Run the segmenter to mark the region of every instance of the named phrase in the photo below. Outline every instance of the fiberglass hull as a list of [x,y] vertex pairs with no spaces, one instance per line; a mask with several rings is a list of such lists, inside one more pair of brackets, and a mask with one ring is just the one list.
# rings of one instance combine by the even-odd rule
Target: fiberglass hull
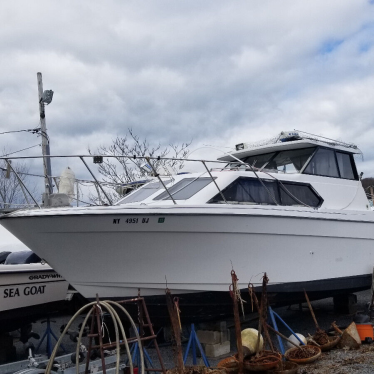
[[143,296],[164,295],[166,284],[174,294],[189,294],[205,292],[226,292],[231,281],[230,272],[233,267],[239,278],[239,288],[246,288],[249,281],[260,286],[262,273],[266,271],[270,280],[269,291],[282,296],[289,302],[297,300],[291,296],[301,294],[304,287],[317,298],[319,293],[322,297],[362,290],[370,287],[372,270],[374,262],[374,225],[372,212],[333,212],[303,208],[278,209],[274,207],[227,207],[222,206],[198,207],[181,207],[127,208],[117,207],[75,209],[52,209],[13,214],[2,218],[0,223],[15,235],[63,276],[86,298],[95,298],[96,294],[103,298],[117,299],[135,296],[140,292]]
[[47,265],[37,264],[22,264],[0,265],[0,332],[12,331],[30,323],[37,319],[45,316],[49,313],[61,310],[65,306],[68,287],[68,282]]

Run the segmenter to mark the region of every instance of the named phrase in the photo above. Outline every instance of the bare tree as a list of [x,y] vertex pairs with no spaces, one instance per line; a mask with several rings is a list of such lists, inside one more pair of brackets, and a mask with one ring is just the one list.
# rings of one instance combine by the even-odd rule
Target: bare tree
[[[9,169],[7,163],[1,159],[0,164],[0,209],[20,208],[24,205],[32,205],[32,200],[23,187],[16,175]],[[29,170],[23,162],[19,163],[13,162],[12,166],[24,184],[28,184],[28,178],[27,174]],[[34,191],[35,187],[28,186],[28,189]]]
[[[89,149],[89,154],[97,154],[105,156],[114,156],[114,158],[104,158],[103,163],[99,164],[98,169],[103,178],[103,180],[109,184],[125,184],[135,182],[148,176],[146,172],[142,166],[148,162],[143,157],[152,157],[169,158],[169,160],[151,160],[153,168],[160,174],[169,173],[176,173],[183,169],[184,165],[184,160],[188,155],[191,141],[180,145],[171,144],[165,147],[161,146],[161,144],[153,145],[146,139],[142,139],[130,128],[127,135],[123,137],[117,136],[109,147],[105,146],[100,146],[95,153]],[[112,187],[113,191],[110,196],[113,201],[118,200],[119,194],[115,192],[115,187]],[[102,199],[90,195],[90,201],[95,204],[101,203]]]

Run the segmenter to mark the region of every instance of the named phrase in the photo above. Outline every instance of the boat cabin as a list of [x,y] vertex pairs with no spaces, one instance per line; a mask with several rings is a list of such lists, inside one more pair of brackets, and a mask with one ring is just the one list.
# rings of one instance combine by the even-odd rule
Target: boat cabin
[[149,183],[120,200],[118,204],[129,204],[133,203],[151,205],[177,204],[182,205],[215,204],[266,205],[287,206],[296,206],[308,208],[352,209],[367,210],[367,202],[355,164],[354,155],[361,153],[356,146],[336,141],[327,141],[323,139],[313,139],[293,135],[292,137],[284,137],[270,144],[251,146],[243,143],[236,146],[236,151],[217,159],[227,163],[224,167],[213,169],[208,172],[188,174],[166,177],[162,181],[158,180]]

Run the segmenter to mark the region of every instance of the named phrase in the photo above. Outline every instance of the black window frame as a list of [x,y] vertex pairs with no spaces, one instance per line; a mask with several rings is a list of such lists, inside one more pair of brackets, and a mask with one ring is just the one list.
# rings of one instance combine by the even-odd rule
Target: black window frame
[[[315,206],[311,206],[311,208],[316,209],[320,208],[323,204],[324,200],[310,183],[290,181],[282,181],[278,179],[270,179],[266,178],[266,179],[260,178],[264,182],[269,182],[276,183],[278,191],[279,203],[280,206],[309,206],[307,203],[291,205],[287,204],[283,204],[281,190],[283,190],[290,198],[295,200],[295,202],[299,202],[295,198],[290,195],[291,193],[287,191],[287,186],[288,184],[308,187],[309,189],[319,201],[319,204]],[[239,176],[223,189],[220,191],[224,194],[225,190],[231,186],[235,182],[239,183],[239,179],[254,180],[258,181],[258,178],[242,176]],[[220,192],[206,202],[209,204],[220,203],[224,203],[224,201],[220,202],[210,202],[214,199],[221,197]],[[275,204],[256,202],[247,202],[254,205],[267,205],[276,206]],[[243,203],[238,202],[238,205],[246,205]],[[226,199],[228,204],[230,204],[230,201]]]
[[[305,175],[318,176],[329,178],[339,179],[350,180],[354,180],[358,181],[360,179],[359,178],[355,162],[354,161],[353,155],[352,153],[341,150],[334,149],[327,147],[321,146],[317,146],[317,147],[314,152],[311,156],[310,158],[304,166],[300,173]],[[336,166],[338,172],[338,176],[331,176],[319,174],[314,174],[306,173],[305,171],[313,160],[319,149],[326,149],[331,151],[334,153],[334,157]],[[349,156],[350,162],[352,169],[354,177],[354,179],[346,178],[341,177],[341,173],[339,165],[337,158],[337,152],[341,153],[346,154]]]

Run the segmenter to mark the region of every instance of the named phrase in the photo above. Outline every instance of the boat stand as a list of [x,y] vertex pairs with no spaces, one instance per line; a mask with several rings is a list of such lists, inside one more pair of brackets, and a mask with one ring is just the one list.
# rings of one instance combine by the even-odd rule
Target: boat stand
[[[278,333],[279,331],[275,318],[275,317],[288,329],[291,334],[293,334],[302,345],[305,345],[302,341],[295,333],[285,322],[277,313],[273,311],[271,307],[269,305],[269,315],[274,328]],[[278,342],[282,355],[286,354],[285,353],[285,349],[281,338],[278,334],[277,336]]]
[[191,324],[191,331],[187,346],[183,360],[183,363],[186,364],[187,359],[190,348],[192,347],[193,366],[197,364],[196,345],[198,346],[200,353],[206,367],[210,367],[210,365],[205,355],[205,353],[198,338],[196,333],[194,324]]
[[[48,358],[50,358],[53,350],[52,343],[52,337],[54,338],[57,343],[58,339],[54,333],[51,327],[51,322],[49,315],[46,320],[45,320],[40,323],[46,323],[47,325],[46,329],[40,341],[35,350],[35,353],[37,353],[43,342],[45,338],[47,338],[46,345],[46,351]],[[65,354],[67,354],[67,352],[62,344],[60,345]],[[53,322],[55,322],[56,321],[51,321]]]
[[[138,342],[134,342],[130,350],[130,352],[132,355],[132,361],[134,364],[135,362],[137,367],[140,367],[140,362],[139,347]],[[154,368],[153,363],[145,347],[143,347],[143,353],[145,358],[144,363],[146,370],[148,367],[148,362],[150,366],[152,368]]]

